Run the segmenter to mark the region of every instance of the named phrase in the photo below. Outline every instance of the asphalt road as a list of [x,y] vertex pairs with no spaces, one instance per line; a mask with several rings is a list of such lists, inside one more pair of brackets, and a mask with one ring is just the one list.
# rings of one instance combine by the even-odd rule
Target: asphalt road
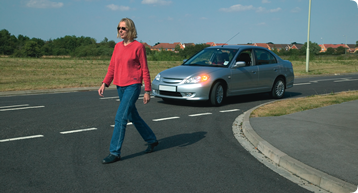
[[[101,164],[102,159],[107,156],[114,123],[114,117],[119,104],[115,90],[106,90],[104,98],[100,98],[96,91],[0,97],[0,188],[1,192],[131,192],[266,192],[271,193],[304,192],[308,191],[267,168],[247,152],[236,140],[232,131],[232,125],[236,117],[253,107],[272,100],[265,94],[250,95],[229,98],[222,107],[212,107],[202,102],[193,103],[189,102],[165,103],[160,99],[154,98],[145,106],[141,100],[137,100],[137,108],[140,114],[156,134],[160,143],[152,154],[142,154],[146,147],[144,142],[132,124],[128,126],[122,152],[122,161],[107,165]],[[301,78],[296,80],[293,88],[286,91],[285,98],[297,97],[351,90],[358,90],[358,73],[340,76]]]

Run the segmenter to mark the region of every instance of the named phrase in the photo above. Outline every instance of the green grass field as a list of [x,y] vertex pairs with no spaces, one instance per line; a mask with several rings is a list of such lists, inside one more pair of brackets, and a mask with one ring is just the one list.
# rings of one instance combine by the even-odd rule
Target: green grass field
[[[0,91],[36,90],[43,89],[69,88],[74,87],[85,87],[100,86],[100,85],[106,74],[109,63],[109,59],[105,60],[95,59],[69,59],[67,58],[61,59],[39,58],[41,59],[27,58],[23,59],[19,58],[2,57],[0,60]],[[306,72],[306,65],[305,61],[292,61],[295,73],[295,77],[315,75],[327,75],[349,73],[358,73],[358,59],[353,59],[339,60],[332,58],[333,59],[315,60],[311,62],[309,67],[310,71]],[[148,64],[152,80],[156,75],[158,73],[164,70],[181,64],[181,61],[148,61]]]

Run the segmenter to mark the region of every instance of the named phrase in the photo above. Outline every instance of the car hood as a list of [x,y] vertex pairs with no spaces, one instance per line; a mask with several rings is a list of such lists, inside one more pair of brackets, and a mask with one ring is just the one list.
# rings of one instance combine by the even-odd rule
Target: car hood
[[209,74],[216,71],[224,69],[220,67],[212,67],[194,66],[186,66],[182,65],[180,66],[174,67],[160,72],[161,76],[161,77],[172,78],[179,78],[183,79],[190,76],[195,76],[201,74]]

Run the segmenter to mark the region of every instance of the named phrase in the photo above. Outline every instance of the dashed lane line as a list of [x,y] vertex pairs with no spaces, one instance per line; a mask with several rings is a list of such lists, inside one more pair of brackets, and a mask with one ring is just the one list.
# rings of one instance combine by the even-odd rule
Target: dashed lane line
[[118,99],[118,96],[114,97],[104,97],[100,98],[101,100],[112,99],[116,99],[114,98]]
[[226,110],[218,111],[222,113],[231,112],[240,111],[240,109],[232,109],[230,110]]
[[29,104],[20,104],[22,105],[18,105],[4,106],[0,107],[0,109],[3,108],[11,108],[18,107],[29,106]]
[[[42,135],[34,135],[32,136],[20,137],[16,138],[12,138],[0,140],[0,142],[7,142],[11,141],[27,139],[45,137]],[[60,132],[60,134],[66,134],[82,132],[89,131],[97,130],[97,128],[90,128],[86,129],[83,129],[67,131]],[[162,121],[176,119],[181,118],[177,116],[173,117],[169,117],[165,118],[154,119],[151,121],[159,122],[157,121]],[[193,117],[198,116],[210,115],[213,113],[202,113],[198,114],[188,115]],[[241,110],[239,109],[228,109],[230,110],[225,110],[219,111],[222,113],[229,112],[233,112]],[[132,122],[128,122],[127,125],[131,125],[133,124]],[[111,127],[114,127],[114,125],[111,125]]]
[[340,80],[334,81],[335,83],[342,82],[354,81],[358,81],[358,79],[342,79],[344,80]]
[[36,138],[45,137],[42,135],[32,135],[34,136],[29,136],[14,138],[12,138],[0,140],[0,142],[6,142],[18,140],[29,139]]
[[298,84],[294,84],[294,86],[307,85],[312,83],[300,83]]
[[179,117],[175,116],[177,117],[170,117],[166,118],[154,119],[151,121],[157,121],[155,122],[159,121],[163,121],[168,120],[181,118]]
[[0,109],[0,111],[6,111],[21,110],[27,109],[42,108],[46,106],[28,106],[30,107],[26,107],[14,108],[4,109]]
[[97,130],[97,128],[87,128],[89,129],[85,129],[73,130],[69,131],[59,132],[62,134],[66,134],[75,133],[87,131]]
[[[127,125],[133,125],[133,123],[132,122],[128,122]],[[115,125],[110,125],[111,127],[115,127]]]
[[210,115],[213,113],[202,113],[198,114],[196,114],[188,115],[192,117],[199,116]]
[[[138,100],[141,100],[145,97],[139,97]],[[120,101],[120,99],[116,99],[116,101]],[[152,98],[156,98],[153,96],[149,97]]]

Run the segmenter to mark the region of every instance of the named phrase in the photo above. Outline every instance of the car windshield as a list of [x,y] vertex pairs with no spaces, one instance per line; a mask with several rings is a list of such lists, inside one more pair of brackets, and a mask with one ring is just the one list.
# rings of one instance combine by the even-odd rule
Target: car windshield
[[235,55],[238,50],[236,49],[230,49],[212,48],[208,48],[201,51],[185,62],[183,65],[196,66],[202,66],[223,67],[228,67],[230,63],[230,62]]

